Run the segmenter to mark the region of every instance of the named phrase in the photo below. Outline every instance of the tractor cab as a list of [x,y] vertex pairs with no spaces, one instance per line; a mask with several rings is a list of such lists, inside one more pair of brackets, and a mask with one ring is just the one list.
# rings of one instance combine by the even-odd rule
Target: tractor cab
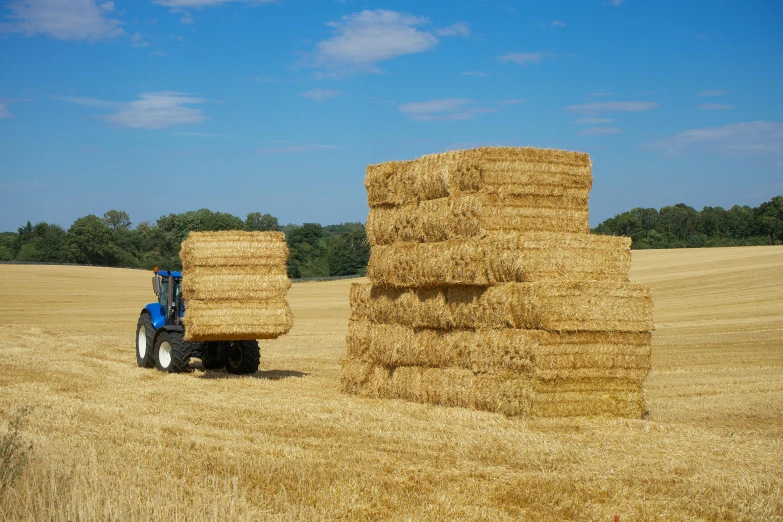
[[158,298],[158,302],[149,304],[146,308],[151,314],[153,325],[157,328],[169,325],[177,325],[181,324],[181,319],[184,314],[184,301],[181,296],[181,288],[182,276],[181,272],[175,271],[162,271],[155,267],[152,282],[154,292]]

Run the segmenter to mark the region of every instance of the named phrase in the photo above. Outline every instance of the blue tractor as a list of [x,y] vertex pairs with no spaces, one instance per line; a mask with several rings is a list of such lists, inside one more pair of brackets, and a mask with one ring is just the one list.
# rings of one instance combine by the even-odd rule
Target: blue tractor
[[136,356],[138,366],[146,368],[157,367],[158,370],[171,373],[178,373],[189,369],[190,358],[200,358],[205,369],[218,369],[225,368],[227,372],[235,374],[254,374],[259,368],[259,346],[257,341],[237,340],[197,342],[184,340],[185,328],[182,321],[185,311],[185,301],[181,295],[182,273],[175,271],[160,271],[155,267],[153,279],[153,288],[158,300],[145,306],[142,310],[137,324],[136,339]]

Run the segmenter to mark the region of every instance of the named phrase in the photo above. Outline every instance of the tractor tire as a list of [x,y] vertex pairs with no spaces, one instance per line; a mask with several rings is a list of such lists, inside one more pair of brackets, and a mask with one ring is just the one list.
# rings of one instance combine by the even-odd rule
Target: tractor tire
[[144,368],[151,368],[155,366],[155,361],[153,351],[155,330],[152,324],[150,316],[146,313],[142,313],[137,323],[136,338],[136,356],[138,366]]
[[189,368],[190,350],[187,342],[183,340],[182,335],[176,332],[171,332],[163,331],[156,337],[154,353],[156,366],[158,370],[170,373],[179,373]]
[[251,374],[258,371],[260,360],[260,352],[258,342],[254,340],[252,341],[234,341],[230,343],[231,347],[230,354],[226,362],[226,371],[233,374]]

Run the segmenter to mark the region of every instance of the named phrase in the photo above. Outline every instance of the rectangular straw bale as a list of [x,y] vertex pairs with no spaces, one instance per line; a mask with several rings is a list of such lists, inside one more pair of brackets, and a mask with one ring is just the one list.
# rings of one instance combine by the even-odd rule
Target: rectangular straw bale
[[208,300],[224,300],[228,299],[245,300],[263,300],[283,298],[292,284],[286,274],[272,275],[263,267],[255,266],[197,267],[189,269],[182,285],[183,297],[187,300],[195,299]]
[[589,233],[587,196],[576,198],[533,196],[511,196],[503,198],[493,194],[469,194],[416,202],[397,206],[384,205],[370,208],[366,228],[368,240],[371,245],[389,244],[400,241],[431,242],[478,236],[484,232],[501,231],[527,232],[531,231]]
[[567,392],[547,393],[535,392],[530,414],[536,417],[597,416],[602,415],[631,418],[641,418],[644,410],[644,397],[642,391],[597,391],[593,392]]
[[269,270],[270,275],[285,275],[288,252],[284,234],[280,232],[254,232],[232,231],[220,231],[216,232],[191,232],[182,245],[180,253],[184,271],[194,267],[256,266],[265,267]]
[[388,367],[409,366],[468,369],[476,373],[508,372],[519,375],[534,376],[542,382],[608,380],[627,380],[641,384],[650,369],[650,335],[635,333],[603,333],[595,334],[588,332],[560,333],[537,330],[505,329],[453,330],[414,328],[397,324],[379,324],[364,320],[350,320],[346,339],[348,356]]
[[190,300],[186,302],[186,311],[183,319],[186,335],[185,340],[205,341],[271,339],[287,333],[293,325],[293,318],[291,310],[285,299],[274,299],[266,301],[214,301]]
[[347,353],[349,357],[365,359],[379,365],[390,367],[409,366],[468,369],[475,373],[510,372],[517,376],[532,375],[534,368],[534,354],[540,332],[505,329],[483,330],[456,330],[416,329],[400,325],[377,324],[366,321],[349,321],[347,339]]
[[541,280],[578,281],[594,280],[627,282],[630,265],[630,238],[588,234],[542,233],[509,234],[493,233],[476,238],[462,239],[431,243],[400,242],[390,245],[377,245],[372,248],[367,270],[368,276],[376,285],[398,287],[481,286],[493,285],[504,282],[521,282]]
[[368,166],[365,181],[370,206],[386,204],[397,205],[465,193],[478,192],[502,195],[557,195],[568,189],[579,189],[586,195],[592,184],[591,164],[588,154],[548,149],[500,147],[455,151],[430,155],[411,161],[397,161]]
[[580,281],[574,282],[538,281],[525,283],[502,283],[492,287],[464,286],[425,288],[402,288],[384,287],[367,283],[356,283],[351,287],[350,298],[353,319],[363,318],[382,323],[396,323],[417,327],[442,328],[519,328],[561,331],[649,331],[653,329],[653,304],[649,286],[631,283],[607,281]]
[[345,359],[342,364],[341,383],[344,392],[366,397],[381,398],[398,398],[417,402],[470,408],[503,413],[510,415],[523,415],[531,411],[532,393],[529,378],[515,376],[483,374],[479,376],[468,370],[452,369],[440,369],[413,367],[398,367],[393,369],[353,359]]

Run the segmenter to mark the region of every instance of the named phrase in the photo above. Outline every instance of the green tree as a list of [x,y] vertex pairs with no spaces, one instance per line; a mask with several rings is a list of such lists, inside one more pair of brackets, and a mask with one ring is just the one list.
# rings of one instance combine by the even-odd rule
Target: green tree
[[775,244],[775,239],[779,239],[783,243],[783,196],[775,196],[770,201],[762,203],[755,211],[755,219],[760,232],[768,236],[771,244]]
[[64,262],[68,260],[67,235],[64,229],[58,225],[42,222],[36,224],[32,229],[32,231],[26,234],[27,238],[21,246],[19,251],[16,256],[16,260],[20,261],[41,262]]
[[370,253],[370,247],[366,237],[365,229],[362,227],[351,231],[332,236],[328,238],[327,257],[330,275],[337,276],[359,274],[364,276]]
[[260,212],[254,212],[247,215],[244,226],[246,231],[276,231],[280,228],[277,218],[267,213],[262,215]]
[[126,230],[130,228],[131,222],[129,216],[126,211],[109,210],[104,214],[103,221],[113,230]]
[[106,223],[96,216],[91,214],[76,220],[68,230],[67,247],[70,258],[77,263],[99,265],[113,265],[117,262],[116,248],[112,242],[111,231]]
[[299,227],[293,228],[286,237],[289,250],[288,275],[293,278],[310,277],[323,277],[329,275],[329,266],[326,257],[326,250],[324,242],[324,232],[322,226],[316,223],[306,223]]

